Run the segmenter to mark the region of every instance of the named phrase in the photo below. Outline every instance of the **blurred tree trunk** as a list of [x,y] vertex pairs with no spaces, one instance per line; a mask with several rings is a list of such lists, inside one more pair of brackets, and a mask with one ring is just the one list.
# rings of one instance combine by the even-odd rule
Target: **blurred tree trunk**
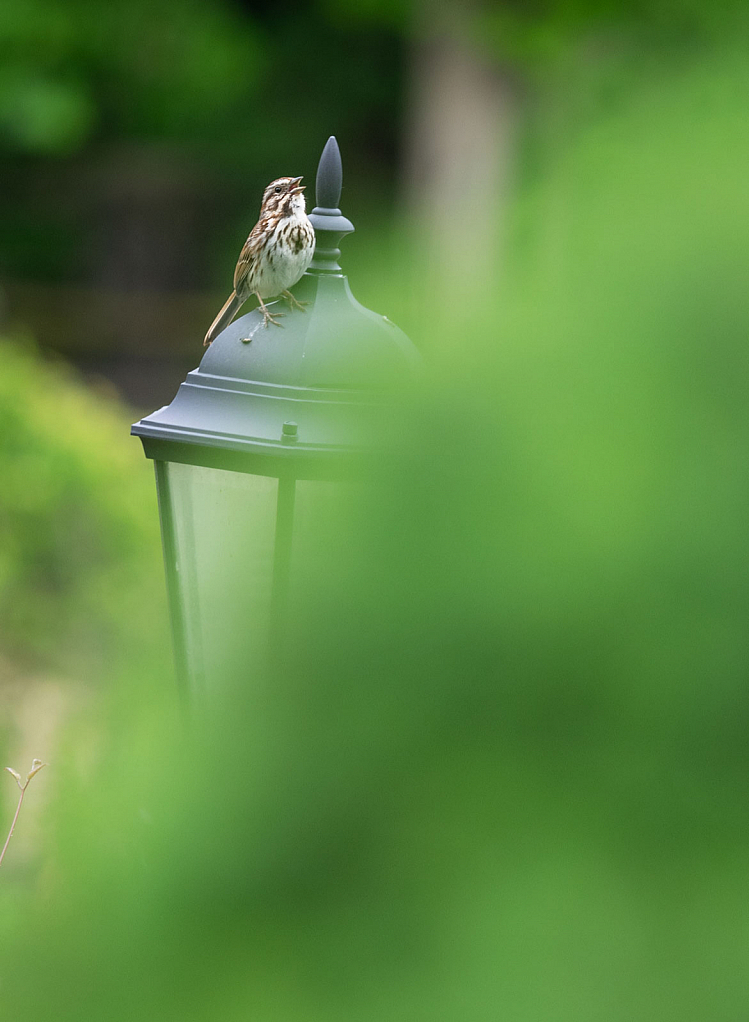
[[405,196],[407,211],[426,247],[428,261],[436,286],[474,290],[496,281],[502,245],[503,216],[513,173],[518,92],[509,75],[488,52],[481,52],[479,19],[483,8],[480,1],[450,4],[434,0],[421,0],[417,7],[410,88],[405,127]]

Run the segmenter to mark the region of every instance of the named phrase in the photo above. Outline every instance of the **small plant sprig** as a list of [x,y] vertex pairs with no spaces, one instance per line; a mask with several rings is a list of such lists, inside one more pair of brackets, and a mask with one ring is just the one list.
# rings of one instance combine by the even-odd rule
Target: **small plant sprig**
[[9,766],[4,769],[13,776],[20,790],[20,796],[13,820],[7,838],[0,854],[0,865],[2,865],[3,860],[15,827],[29,782],[46,764],[38,759],[34,759],[32,763],[32,767],[26,777],[25,783],[22,779],[20,774]]

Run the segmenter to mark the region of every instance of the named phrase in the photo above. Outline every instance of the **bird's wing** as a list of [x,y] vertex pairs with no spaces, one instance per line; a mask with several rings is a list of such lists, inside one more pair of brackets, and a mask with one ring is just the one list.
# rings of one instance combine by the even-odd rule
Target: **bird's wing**
[[251,284],[254,273],[254,267],[268,230],[267,217],[261,217],[250,233],[243,247],[236,265],[234,276],[234,287],[237,294],[244,294],[251,290]]

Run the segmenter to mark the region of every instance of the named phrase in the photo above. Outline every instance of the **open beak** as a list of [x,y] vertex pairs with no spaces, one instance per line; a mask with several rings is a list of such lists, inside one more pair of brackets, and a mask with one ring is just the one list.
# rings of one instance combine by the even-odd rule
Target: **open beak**
[[302,180],[302,176],[292,179],[291,184],[289,188],[289,194],[293,195],[303,192],[306,186],[300,185],[300,183]]

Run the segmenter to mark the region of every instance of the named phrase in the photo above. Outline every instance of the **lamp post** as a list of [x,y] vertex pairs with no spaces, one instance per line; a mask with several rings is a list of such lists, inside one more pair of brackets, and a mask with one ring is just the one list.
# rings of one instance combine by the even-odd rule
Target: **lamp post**
[[171,403],[132,425],[132,433],[141,438],[146,456],[154,461],[170,611],[178,679],[191,692],[202,691],[220,681],[227,664],[251,663],[267,649],[269,638],[283,616],[300,515],[330,487],[344,480],[351,466],[376,443],[387,392],[415,370],[419,359],[411,342],[392,322],[358,304],[338,263],[340,239],[355,229],[338,208],[343,179],[338,144],[331,136],[322,152],[316,180],[316,205],[309,217],[316,232],[316,249],[310,267],[294,289],[296,299],[309,305],[286,315],[282,329],[263,327],[263,317],[256,309],[236,320],[211,343],[198,368],[190,372]]

